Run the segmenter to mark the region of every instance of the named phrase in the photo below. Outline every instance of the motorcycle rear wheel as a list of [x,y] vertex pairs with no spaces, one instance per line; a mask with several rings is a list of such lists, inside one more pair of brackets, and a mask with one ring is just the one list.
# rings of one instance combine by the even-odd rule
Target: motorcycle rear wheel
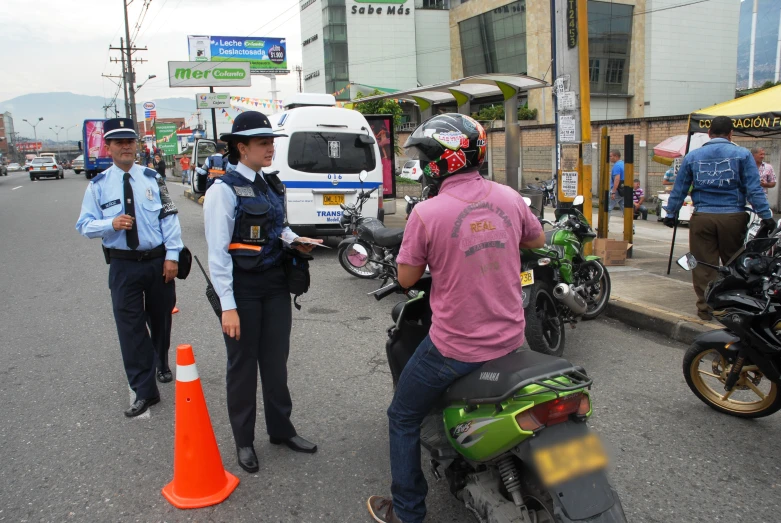
[[[338,258],[341,265],[346,271],[352,275],[362,279],[376,279],[380,273],[380,267],[371,262],[362,267],[358,267],[350,263],[348,256],[349,249],[349,245],[344,245],[339,247],[338,254]],[[368,244],[360,243],[369,254],[373,251]]]
[[602,314],[606,308],[609,301],[611,290],[611,283],[607,268],[599,261],[597,262],[603,270],[603,275],[597,285],[599,286],[599,295],[593,300],[587,300],[588,307],[587,312],[583,314],[582,319],[585,320],[592,320]]
[[[717,411],[740,418],[758,418],[767,416],[781,410],[781,395],[778,390],[778,384],[767,380],[757,368],[747,361],[735,386],[730,393],[724,391],[723,385],[731,366],[717,350],[700,346],[696,342],[687,351],[683,360],[683,373],[687,384],[694,394],[707,405]],[[759,388],[764,380],[767,384],[764,391]],[[711,385],[719,384],[717,389]],[[706,370],[700,365],[704,363]],[[739,398],[733,400],[733,395]]]
[[548,355],[559,357],[563,354],[565,338],[564,324],[558,313],[558,304],[553,296],[550,284],[539,280],[529,287],[530,296],[528,308],[524,309],[525,322],[525,336],[531,350]]

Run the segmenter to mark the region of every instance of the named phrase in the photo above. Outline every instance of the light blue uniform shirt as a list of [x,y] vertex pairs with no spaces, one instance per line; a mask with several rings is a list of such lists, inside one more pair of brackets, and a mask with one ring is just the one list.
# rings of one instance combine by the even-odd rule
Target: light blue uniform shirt
[[[204,201],[204,212],[205,234],[208,246],[208,260],[211,279],[216,293],[219,297],[223,311],[237,309],[233,291],[233,269],[232,258],[228,250],[233,235],[237,210],[237,197],[232,189],[217,178],[214,183],[207,191]],[[254,181],[256,173],[240,161],[234,170],[249,181]],[[281,236],[286,241],[291,242],[299,236],[288,227],[284,227]]]
[[[162,204],[157,179],[161,176],[152,170],[135,164],[130,171],[130,183],[133,190],[139,244],[137,251],[148,251],[164,243],[166,251],[165,260],[178,261],[180,252],[184,246],[181,239],[181,229],[177,213],[159,219]],[[115,231],[111,222],[117,215],[125,214],[124,201],[124,171],[115,164],[89,183],[82,204],[81,213],[76,225],[77,232],[88,238],[102,238],[103,246],[113,249],[130,250],[126,244],[126,230]],[[146,170],[154,172],[155,177],[144,174]]]

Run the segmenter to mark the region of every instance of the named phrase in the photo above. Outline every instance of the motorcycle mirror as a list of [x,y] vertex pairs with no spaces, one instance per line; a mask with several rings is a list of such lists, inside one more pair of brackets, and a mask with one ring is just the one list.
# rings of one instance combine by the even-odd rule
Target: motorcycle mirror
[[428,196],[430,192],[430,186],[425,186],[427,187],[424,187],[421,194],[422,198],[422,199],[426,199]]
[[359,175],[359,179],[361,182],[365,182],[368,177],[368,173],[366,170],[362,170]]
[[527,206],[531,207],[531,199],[527,197],[523,197],[523,201],[525,202]]
[[698,264],[696,259],[691,253],[687,253],[677,260],[677,264],[682,268],[687,271],[693,270]]
[[412,203],[412,199],[409,195],[405,195],[405,197],[404,198],[407,203]]
[[584,197],[581,195],[577,195],[573,201],[572,205],[575,206],[582,205],[584,202]]
[[357,268],[361,268],[365,266],[369,262],[369,258],[367,250],[363,246],[359,244],[352,244],[347,250],[346,255],[349,263],[353,266]]

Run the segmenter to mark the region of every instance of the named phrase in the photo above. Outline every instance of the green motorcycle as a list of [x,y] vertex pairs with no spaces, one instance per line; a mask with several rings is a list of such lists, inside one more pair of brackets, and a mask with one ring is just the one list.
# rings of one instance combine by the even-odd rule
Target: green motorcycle
[[[529,351],[519,351],[486,363],[474,372],[456,381],[443,395],[421,425],[421,445],[430,454],[431,471],[438,480],[445,476],[450,490],[482,523],[565,523],[581,521],[592,523],[617,523],[626,521],[620,500],[605,474],[607,455],[597,435],[589,430],[585,420],[593,413],[589,390],[592,384],[584,369],[563,359]],[[427,336],[431,323],[429,298],[431,279],[427,274],[412,288],[418,291],[416,296],[395,306],[392,313],[394,324],[389,330],[386,352],[395,387],[405,366],[421,341]],[[400,290],[397,282],[372,292],[378,300]]]
[[565,324],[569,323],[574,327],[579,320],[588,320],[598,317],[605,309],[609,300],[611,285],[609,274],[599,257],[583,254],[584,246],[592,241],[597,236],[583,214],[575,207],[583,203],[583,196],[577,196],[571,208],[555,209],[555,222],[541,221],[554,227],[545,233],[546,245],[538,249],[523,249],[521,255],[522,265],[523,305],[526,324],[525,335],[531,350],[557,357],[563,355],[565,336]]

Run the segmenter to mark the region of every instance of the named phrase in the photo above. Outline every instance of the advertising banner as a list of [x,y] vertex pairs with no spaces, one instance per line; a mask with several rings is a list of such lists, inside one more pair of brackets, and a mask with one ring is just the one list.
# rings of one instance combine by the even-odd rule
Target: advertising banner
[[42,142],[19,142],[15,144],[17,151],[22,152],[34,152],[42,148]]
[[178,149],[177,126],[175,123],[157,123],[155,126],[155,135],[157,148],[160,148],[164,155],[173,155],[178,154]]
[[200,93],[196,95],[196,105],[197,109],[230,108],[231,97],[229,93]]
[[288,74],[286,38],[248,37],[201,36],[188,36],[189,55],[190,61],[203,62],[223,62],[230,61],[249,62],[251,74]]
[[393,121],[393,115],[365,115],[366,119],[369,123],[380,150],[380,158],[383,168],[383,198],[395,198],[396,194],[396,183],[394,170],[395,162],[395,141]]
[[169,87],[251,87],[250,65],[248,61],[194,62],[168,62]]

